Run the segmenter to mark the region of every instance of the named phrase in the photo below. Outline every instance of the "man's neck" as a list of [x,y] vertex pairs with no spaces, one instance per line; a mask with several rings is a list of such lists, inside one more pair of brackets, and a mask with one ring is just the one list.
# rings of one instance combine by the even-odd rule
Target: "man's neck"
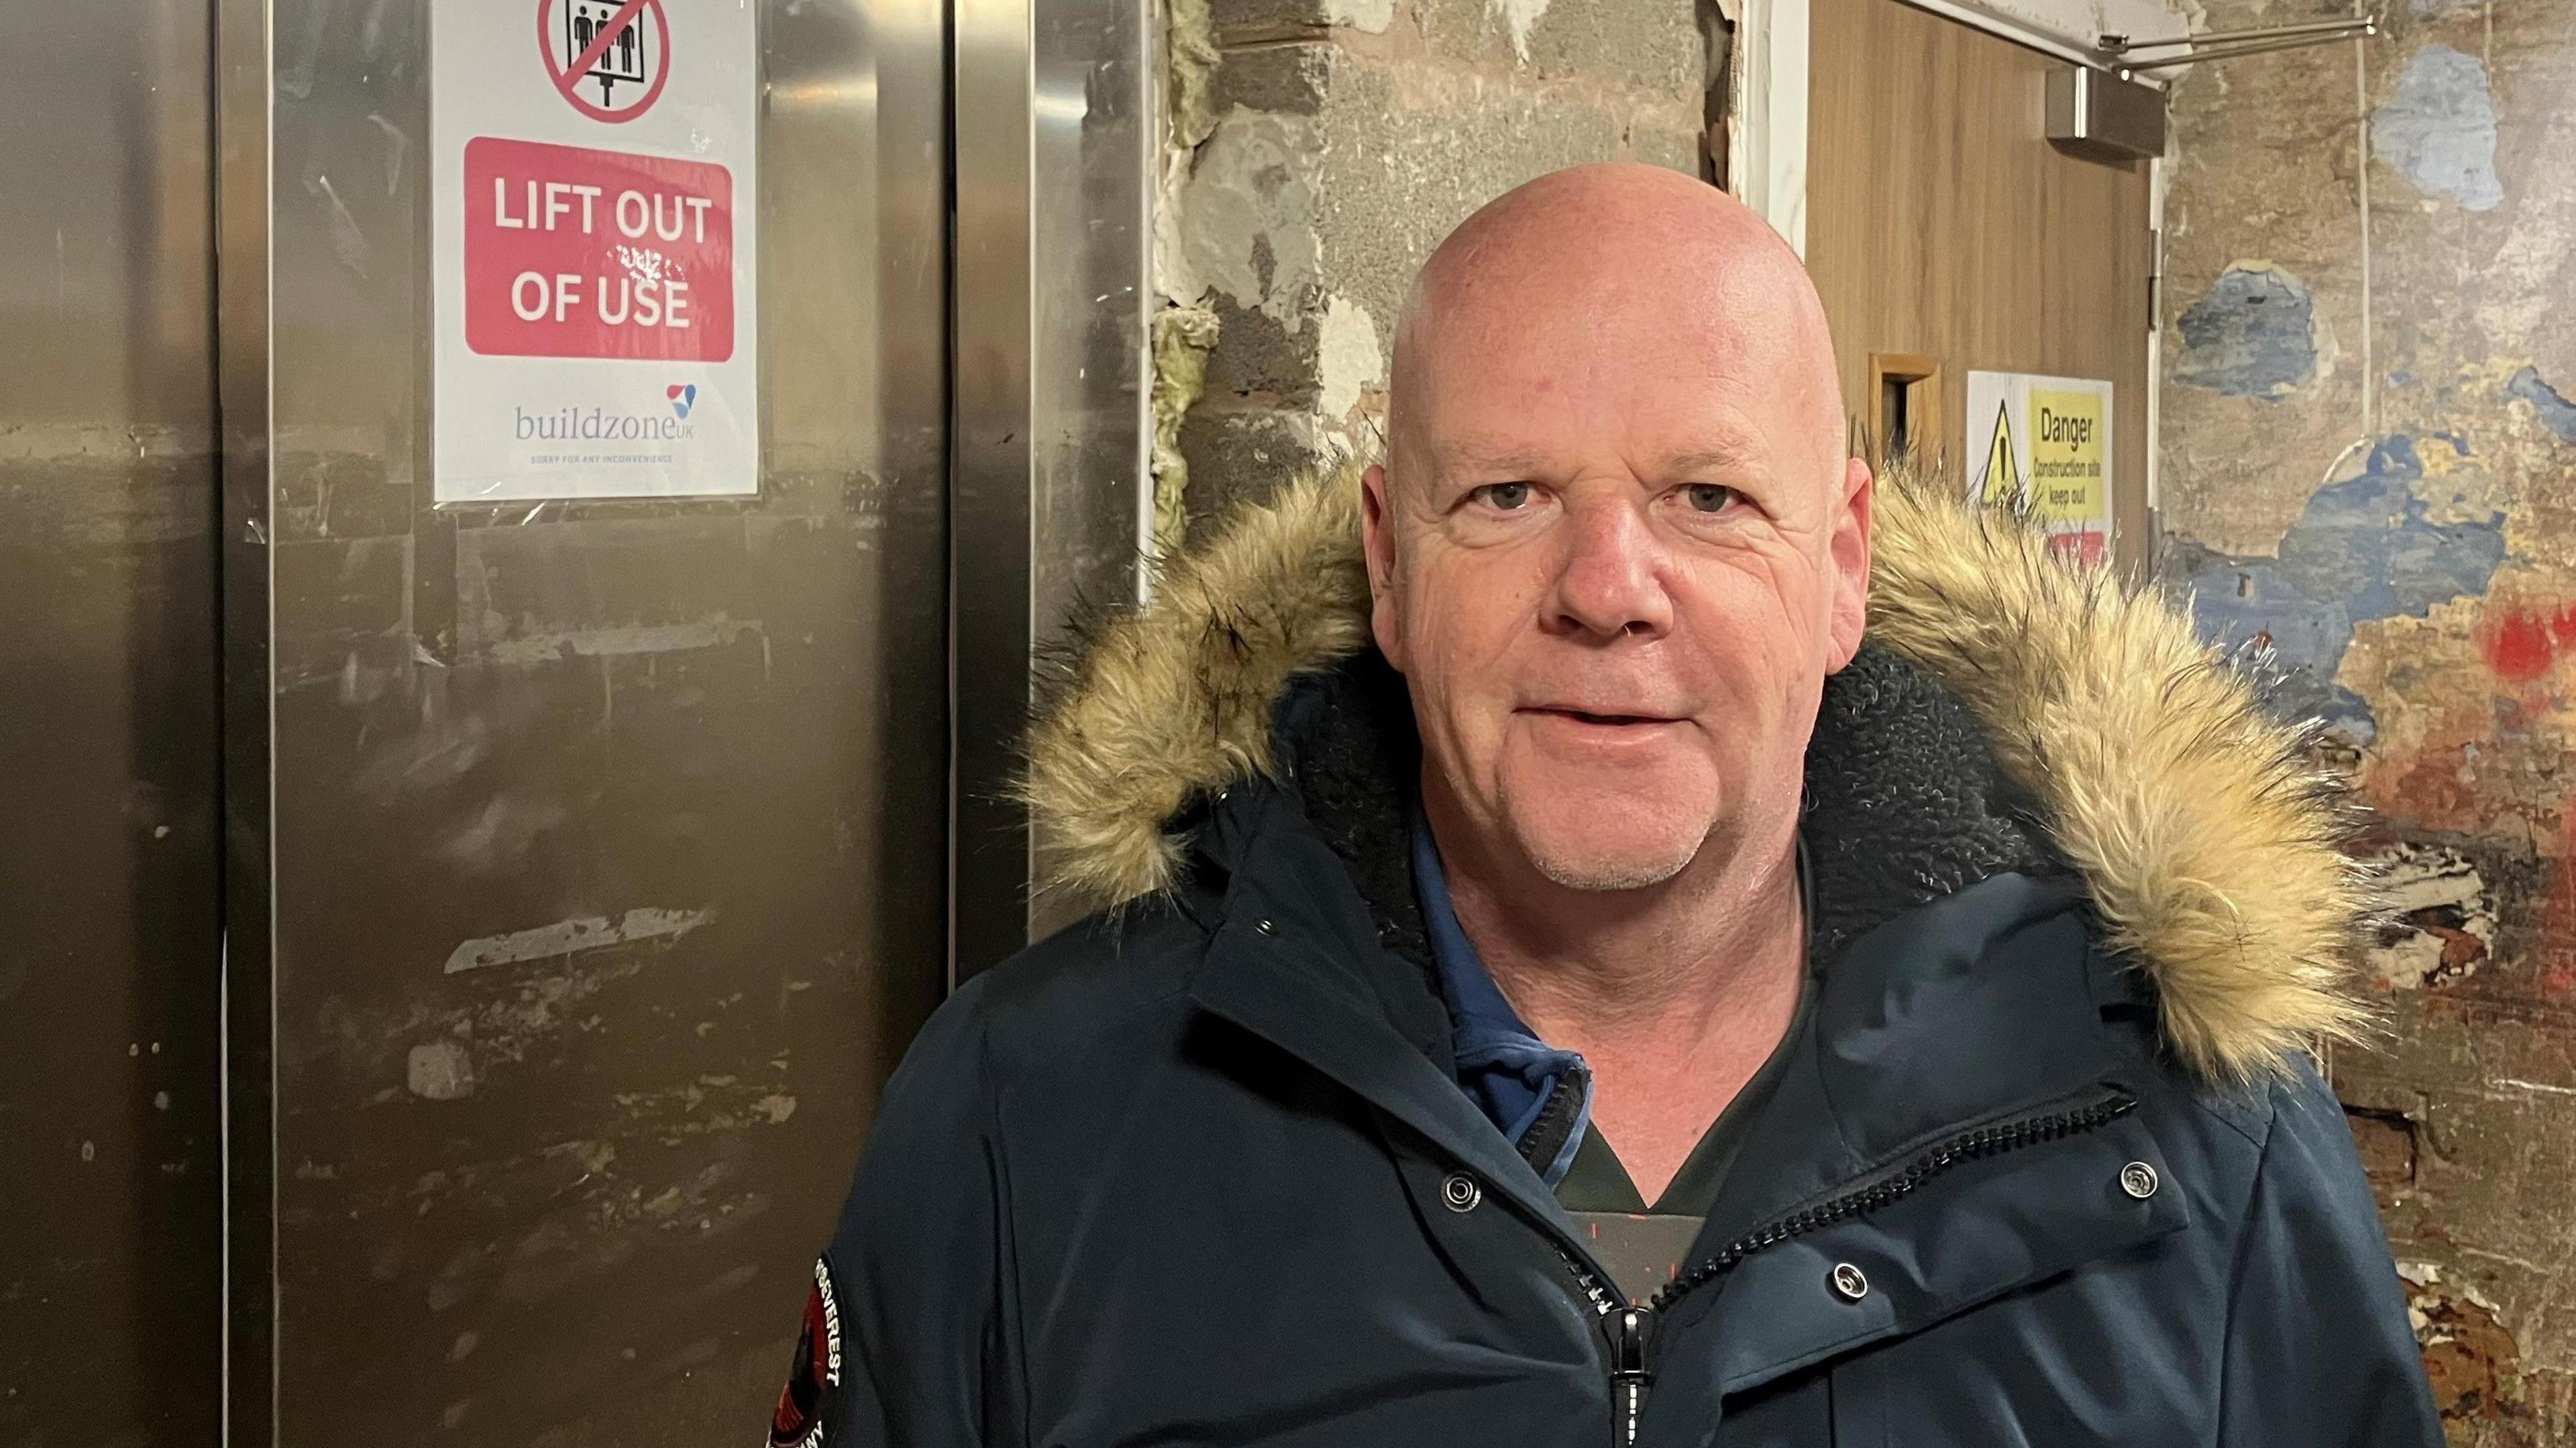
[[1515,1011],[1549,1044],[1583,1054],[1594,1075],[1594,1120],[1651,1204],[1713,1121],[1771,1054],[1794,1019],[1805,975],[1805,932],[1797,876],[1794,819],[1731,839],[1714,835],[1687,869],[1660,885],[1629,891],[1579,891],[1547,879],[1505,842],[1487,842],[1434,798],[1425,798],[1460,926]]

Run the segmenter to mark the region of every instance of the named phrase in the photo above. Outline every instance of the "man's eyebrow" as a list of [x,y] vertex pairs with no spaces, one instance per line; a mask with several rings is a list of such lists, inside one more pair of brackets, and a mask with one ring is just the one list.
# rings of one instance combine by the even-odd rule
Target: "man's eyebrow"
[[1543,464],[1538,455],[1526,448],[1503,443],[1466,440],[1445,445],[1438,449],[1438,460],[1444,467],[1482,473],[1534,474],[1542,470]]
[[1682,477],[1700,474],[1737,473],[1755,470],[1759,461],[1752,449],[1735,445],[1717,445],[1675,454],[1665,460],[1664,468],[1668,475]]
[[[1444,471],[1492,476],[1529,477],[1547,471],[1546,459],[1532,449],[1507,443],[1467,439],[1439,446],[1435,457]],[[1739,444],[1715,444],[1667,456],[1660,465],[1664,476],[1679,478],[1722,473],[1740,474],[1760,468],[1758,450]]]

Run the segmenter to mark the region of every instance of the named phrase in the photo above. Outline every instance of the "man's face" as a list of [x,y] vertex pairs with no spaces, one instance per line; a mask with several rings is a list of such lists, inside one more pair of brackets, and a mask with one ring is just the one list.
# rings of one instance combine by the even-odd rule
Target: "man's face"
[[1822,678],[1848,661],[1859,642],[1867,569],[1867,471],[1841,451],[1837,402],[1820,418],[1814,368],[1783,351],[1820,342],[1777,315],[1711,324],[1709,310],[1615,282],[1543,305],[1500,307],[1471,297],[1422,329],[1420,349],[1399,381],[1393,466],[1369,472],[1368,540],[1379,646],[1408,680],[1424,745],[1427,794],[1442,795],[1481,841],[1507,841],[1548,879],[1580,889],[1638,889],[1680,874],[1711,840],[1794,815]]

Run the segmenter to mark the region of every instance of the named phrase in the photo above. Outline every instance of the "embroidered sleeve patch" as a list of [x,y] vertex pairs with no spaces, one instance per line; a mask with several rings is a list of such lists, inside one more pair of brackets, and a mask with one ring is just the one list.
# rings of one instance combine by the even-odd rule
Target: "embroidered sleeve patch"
[[828,1264],[817,1258],[794,1360],[773,1417],[769,1440],[770,1448],[823,1448],[825,1422],[841,1378],[842,1353],[840,1320]]

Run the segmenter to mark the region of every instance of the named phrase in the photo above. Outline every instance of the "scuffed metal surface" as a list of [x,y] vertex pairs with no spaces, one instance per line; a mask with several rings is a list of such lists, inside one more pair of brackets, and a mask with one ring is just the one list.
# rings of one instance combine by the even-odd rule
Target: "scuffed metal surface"
[[[2495,6],[2418,0],[2365,47],[2358,81],[2349,47],[2194,73],[2178,85],[2167,260],[2177,310],[2210,293],[2244,256],[2264,257],[2307,287],[2315,330],[2333,340],[2314,375],[2272,391],[2194,385],[2188,344],[2171,354],[2163,439],[2165,564],[2212,635],[2267,638],[2299,668],[2284,705],[2328,719],[2377,821],[2364,847],[2390,871],[2392,917],[2366,961],[2393,1028],[2385,1050],[2336,1052],[2330,1070],[2381,1205],[2453,1442],[2483,1448],[2539,1448],[2576,1441],[2576,1030],[2576,446],[2576,419],[2557,383],[2576,374],[2576,336],[2563,307],[2576,283],[2576,106],[2576,0]],[[2209,13],[2210,28],[2265,23],[2254,0],[2229,0]]]
[[[897,820],[938,821],[942,719],[902,701],[937,694],[942,561],[937,548],[881,549],[883,537],[936,538],[936,486],[901,500],[839,474],[778,474],[759,505],[630,507],[456,528],[445,589],[421,586],[422,523],[403,514],[398,537],[321,536],[318,511],[279,546],[279,887],[283,900],[279,1000],[281,1302],[291,1431],[437,1433],[459,1442],[645,1442],[667,1421],[701,1432],[760,1419],[789,1355],[801,1268],[827,1234],[881,1071],[937,993],[941,853],[910,847]],[[369,483],[350,459],[290,455],[299,474],[335,478],[341,518]]]

